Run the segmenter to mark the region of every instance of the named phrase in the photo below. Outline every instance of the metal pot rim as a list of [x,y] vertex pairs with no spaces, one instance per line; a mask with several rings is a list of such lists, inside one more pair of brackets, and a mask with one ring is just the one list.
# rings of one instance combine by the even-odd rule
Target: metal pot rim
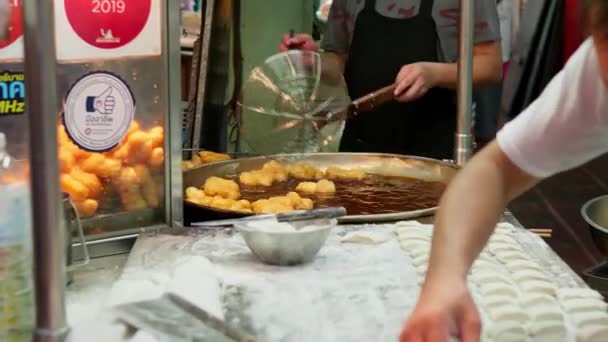
[[582,206],[581,210],[581,214],[583,218],[589,225],[598,230],[604,233],[608,234],[608,228],[604,227],[601,226],[589,217],[588,212],[589,207],[597,202],[604,200],[608,200],[608,195],[603,195],[592,199],[588,201]]

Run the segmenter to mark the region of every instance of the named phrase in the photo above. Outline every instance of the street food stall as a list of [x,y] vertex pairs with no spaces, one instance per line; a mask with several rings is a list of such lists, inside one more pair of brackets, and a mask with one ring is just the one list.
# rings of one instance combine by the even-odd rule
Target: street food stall
[[[60,0],[23,4],[24,36],[12,43],[23,43],[25,54],[9,60],[25,70],[27,112],[11,121],[29,133],[19,143],[28,145],[31,182],[34,275],[30,275],[36,312],[29,325],[16,325],[16,309],[0,300],[0,337],[8,341],[38,340],[51,341],[289,341],[396,340],[407,315],[412,311],[428,263],[434,209],[446,185],[471,155],[472,1],[461,1],[461,47],[459,113],[455,162],[385,154],[295,153],[239,159],[206,150],[182,160],[182,130],[179,52],[179,2],[155,0],[132,2],[108,0],[78,3]],[[600,341],[608,318],[607,305],[536,235],[527,231],[506,212],[487,247],[472,268],[469,284],[484,319],[484,341]],[[10,276],[11,268],[1,267],[0,277]],[[14,288],[0,288],[2,297]],[[9,135],[8,146],[16,139]]]

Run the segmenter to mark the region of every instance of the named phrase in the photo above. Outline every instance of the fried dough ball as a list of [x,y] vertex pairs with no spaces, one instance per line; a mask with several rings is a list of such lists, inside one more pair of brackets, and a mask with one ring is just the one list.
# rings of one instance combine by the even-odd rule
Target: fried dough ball
[[272,185],[274,181],[275,177],[272,173],[261,170],[256,170],[254,171],[242,172],[239,176],[239,182],[244,185],[251,186],[261,186],[268,187]]
[[229,155],[208,151],[202,151],[198,153],[198,157],[200,158],[201,163],[210,163],[228,160],[232,159]]
[[116,176],[121,172],[122,164],[119,160],[109,158],[101,154],[94,153],[80,163],[80,166],[83,171],[94,174],[102,178],[108,178]]
[[76,161],[74,156],[68,148],[64,147],[60,147],[59,150],[58,157],[59,159],[61,172],[68,173],[74,167],[75,161]]
[[357,180],[363,180],[367,175],[363,170],[359,170],[355,169],[351,170],[342,169],[335,167],[330,167],[326,170],[326,174],[328,178],[333,179]]
[[60,177],[60,183],[62,191],[69,193],[72,200],[76,202],[83,201],[89,198],[90,192],[88,188],[82,183],[75,179],[69,174],[62,174]]
[[92,198],[97,198],[101,194],[103,190],[103,186],[101,182],[98,177],[94,174],[85,172],[77,168],[73,168],[70,173],[70,176],[74,179],[78,181],[88,188],[89,192],[89,196]]
[[129,147],[129,151],[127,159],[127,163],[134,165],[137,164],[143,163],[149,160],[150,155],[153,148],[153,142],[150,138],[149,134],[142,131],[137,131],[130,135],[127,143]]
[[138,188],[134,188],[132,189],[128,189],[119,193],[120,198],[122,203],[125,210],[130,211],[141,210],[147,208],[147,202],[146,202]]
[[336,189],[335,184],[331,181],[323,179],[316,183],[312,182],[302,182],[297,185],[296,191],[312,193],[327,194],[335,193]]
[[302,198],[298,193],[294,192],[290,192],[285,196],[291,200],[291,202],[295,209],[302,210],[309,210],[313,208],[314,207],[314,203],[311,199],[307,198]]
[[164,159],[164,149],[161,147],[157,147],[152,150],[149,159],[148,164],[153,167],[158,167],[163,165]]
[[230,209],[230,210],[244,212],[248,212],[248,213],[252,212],[250,202],[246,200],[239,200],[234,203]]
[[316,193],[321,193],[325,194],[334,193],[336,192],[336,188],[334,183],[331,181],[325,179],[319,180],[316,185]]
[[207,196],[205,194],[203,190],[198,189],[194,187],[190,187],[186,189],[186,200],[196,204],[207,206],[211,204],[213,197]]
[[286,205],[282,203],[277,201],[273,201],[266,199],[262,199],[252,203],[253,212],[257,214],[275,214],[293,211],[295,208],[291,205]]
[[182,161],[182,169],[185,170],[192,168],[195,166],[193,162],[191,161]]
[[300,179],[318,179],[323,178],[323,172],[319,169],[311,165],[304,163],[296,163],[298,164],[288,165],[287,170],[290,176]]
[[268,162],[263,165],[262,170],[263,171],[267,172],[273,175],[274,180],[278,182],[283,182],[287,180],[288,176],[288,172],[286,167],[276,161],[273,160]]
[[274,197],[270,197],[269,200],[271,202],[286,206],[291,206],[293,211],[294,205],[294,204],[290,198],[286,196],[276,196]]
[[77,201],[73,202],[75,207],[79,214],[81,218],[86,218],[94,216],[99,206],[98,201],[97,201],[93,199],[87,199],[83,201]]
[[298,184],[295,190],[298,191],[303,192],[314,193],[316,192],[317,184],[318,183],[312,182],[302,182]]
[[149,208],[158,208],[160,205],[160,197],[157,191],[156,184],[149,171],[147,167],[143,165],[138,165],[133,168],[139,180],[141,185],[141,191],[142,195],[146,202]]
[[151,142],[153,148],[163,147],[164,143],[164,128],[161,126],[155,126],[148,131],[148,135]]
[[204,193],[203,191],[195,187],[191,187],[193,186],[186,188],[185,192],[186,196],[187,199],[194,198],[199,196],[199,193]]
[[225,198],[221,196],[214,196],[210,202],[210,206],[216,208],[220,209],[231,210],[231,209],[236,202],[234,199],[226,198]]
[[206,195],[211,196],[220,196],[228,199],[237,200],[240,198],[240,192],[239,185],[235,181],[221,178],[217,177],[209,177],[205,182],[204,187],[204,191]]

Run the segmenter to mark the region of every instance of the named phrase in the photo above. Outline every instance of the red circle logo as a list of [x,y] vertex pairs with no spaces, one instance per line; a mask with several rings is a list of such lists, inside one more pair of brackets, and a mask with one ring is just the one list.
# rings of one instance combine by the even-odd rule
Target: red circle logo
[[10,45],[13,43],[23,35],[22,5],[22,0],[10,0],[9,4],[11,8],[10,22],[8,28],[8,32],[7,39],[4,41],[0,40],[0,49],[1,49]]
[[149,18],[151,10],[151,0],[64,0],[67,18],[70,24],[79,37],[91,45],[103,49],[111,49],[121,47],[129,43],[140,34]]

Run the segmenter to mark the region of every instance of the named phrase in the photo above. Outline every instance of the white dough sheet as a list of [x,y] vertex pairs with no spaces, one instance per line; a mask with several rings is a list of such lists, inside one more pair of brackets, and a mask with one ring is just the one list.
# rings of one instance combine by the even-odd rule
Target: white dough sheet
[[[333,229],[326,243],[313,262],[303,265],[284,267],[263,264],[252,255],[239,234],[230,229],[212,234],[169,235],[165,234],[141,236],[134,247],[123,275],[111,292],[111,305],[156,297],[165,291],[171,290],[249,333],[258,341],[396,341],[407,317],[413,309],[419,291],[416,272],[408,256],[401,249],[390,225],[374,226],[339,226]],[[364,238],[361,243],[345,242],[344,237],[355,231],[378,232],[387,239],[380,244],[376,238],[372,244]]]
[[[525,230],[506,223],[500,223],[479,257],[474,263],[468,278],[469,287],[482,317],[483,326],[482,341],[495,342],[505,341],[544,342],[570,341],[575,342],[608,341],[608,308],[599,293],[586,287],[582,281],[548,246],[541,238]],[[432,225],[423,225],[412,221],[398,223],[394,229],[402,247],[412,259],[418,272],[419,282],[422,282],[428,263],[428,256],[433,230]]]

